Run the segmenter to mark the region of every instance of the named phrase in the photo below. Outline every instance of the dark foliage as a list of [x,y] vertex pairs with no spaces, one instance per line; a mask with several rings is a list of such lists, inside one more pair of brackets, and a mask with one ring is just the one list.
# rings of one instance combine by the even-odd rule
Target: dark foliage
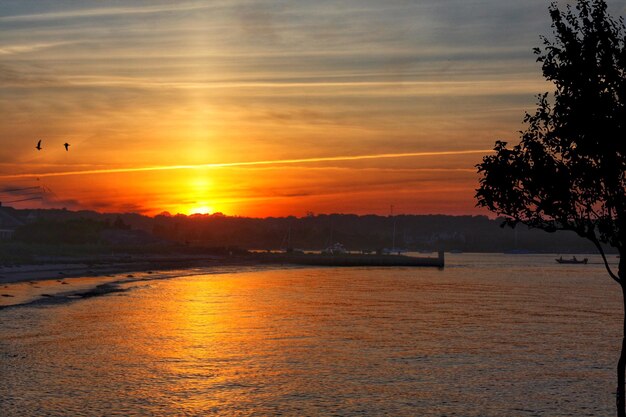
[[511,148],[503,141],[496,142],[495,154],[487,156],[477,168],[482,177],[477,192],[478,205],[504,216],[511,226],[519,222],[548,231],[571,230],[595,243],[604,242],[622,251],[626,242],[626,110],[625,106],[626,94],[626,32],[622,18],[617,20],[608,15],[606,2],[599,0],[579,0],[575,7],[561,11],[554,2],[549,9],[552,20],[552,37],[542,37],[543,48],[535,48],[545,78],[554,83],[555,92],[539,95],[537,112],[525,115],[526,130],[521,133],[521,142]]
[[[152,236],[154,244],[170,243],[184,245],[188,248],[238,247],[250,249],[283,249],[289,246],[303,249],[320,250],[335,242],[341,242],[350,250],[375,250],[379,248],[391,247],[394,241],[397,247],[415,251],[426,250],[461,250],[465,252],[493,252],[522,251],[555,253],[588,253],[593,250],[593,245],[576,237],[572,232],[550,235],[524,227],[513,230],[500,228],[503,219],[490,220],[485,216],[408,215],[399,215],[394,217],[371,215],[360,216],[347,214],[313,215],[305,217],[261,218],[232,217],[217,214],[186,216],[182,215],[149,217],[131,213],[117,214],[62,210],[10,210],[13,216],[28,225],[17,231],[14,237],[17,241],[36,243],[66,243],[71,236],[83,230],[86,234],[80,238],[73,236],[74,242],[111,245],[111,235],[126,242],[124,248],[117,244],[115,250],[128,250],[142,231],[145,237]],[[97,234],[88,228],[81,228],[82,221],[101,223],[104,228]],[[394,221],[396,225],[396,234],[393,238]],[[148,246],[134,249],[149,250]],[[32,217],[39,219],[32,225]]]
[[79,218],[62,221],[52,221],[40,220],[20,227],[16,229],[13,239],[20,242],[30,243],[65,244],[85,244],[98,242],[101,231],[107,228],[107,223],[99,221]]

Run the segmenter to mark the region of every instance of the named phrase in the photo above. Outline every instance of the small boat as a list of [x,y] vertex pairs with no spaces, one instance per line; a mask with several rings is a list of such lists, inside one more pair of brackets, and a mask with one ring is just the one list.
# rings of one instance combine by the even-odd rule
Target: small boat
[[564,259],[561,257],[557,259],[555,259],[557,263],[562,264],[587,264],[589,259],[585,258],[579,261],[575,256],[573,258],[569,259]]

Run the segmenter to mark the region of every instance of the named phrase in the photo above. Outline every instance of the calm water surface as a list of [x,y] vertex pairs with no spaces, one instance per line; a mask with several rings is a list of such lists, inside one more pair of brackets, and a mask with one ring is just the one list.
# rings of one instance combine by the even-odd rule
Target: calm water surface
[[617,285],[610,280],[601,265],[556,265],[553,256],[462,255],[449,255],[446,269],[301,268],[203,275],[125,284],[130,291],[57,305],[23,306],[0,311],[0,416],[190,415],[384,416],[613,416],[614,370],[621,340],[621,302]]

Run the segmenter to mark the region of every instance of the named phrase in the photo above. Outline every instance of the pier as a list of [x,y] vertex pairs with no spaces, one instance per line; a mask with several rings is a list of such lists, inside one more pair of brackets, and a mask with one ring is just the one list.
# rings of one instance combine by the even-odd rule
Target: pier
[[304,253],[294,254],[266,254],[266,261],[271,262],[301,265],[322,266],[349,267],[434,267],[443,268],[445,263],[443,251],[440,251],[437,257],[416,257],[401,255],[381,255],[359,254],[308,254]]

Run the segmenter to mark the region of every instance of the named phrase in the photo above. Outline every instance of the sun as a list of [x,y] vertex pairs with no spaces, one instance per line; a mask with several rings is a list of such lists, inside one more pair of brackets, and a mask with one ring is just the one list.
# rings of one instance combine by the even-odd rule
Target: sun
[[214,212],[215,210],[211,207],[207,205],[200,205],[202,206],[197,206],[193,207],[188,210],[188,215],[199,214],[210,214]]

